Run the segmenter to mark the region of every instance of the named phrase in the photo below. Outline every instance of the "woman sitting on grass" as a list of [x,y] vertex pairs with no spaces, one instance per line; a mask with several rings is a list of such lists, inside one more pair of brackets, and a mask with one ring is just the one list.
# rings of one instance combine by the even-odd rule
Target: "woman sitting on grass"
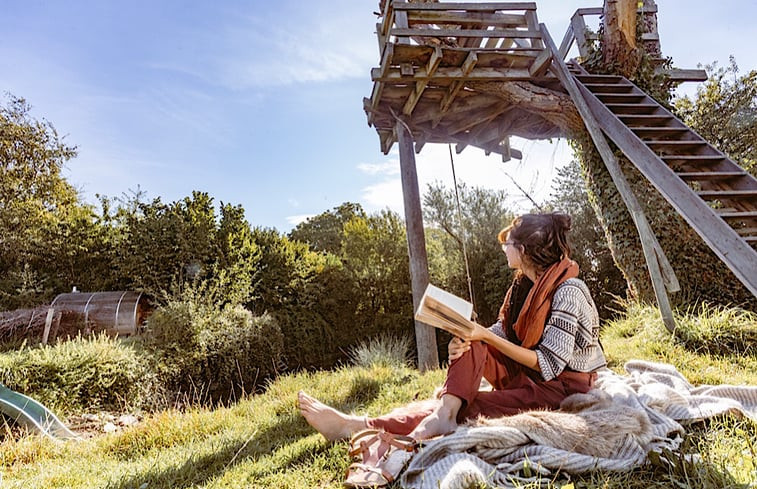
[[[398,435],[407,435],[415,440],[425,440],[454,431],[460,422],[482,416],[490,418],[511,415],[531,409],[557,409],[565,398],[574,393],[584,393],[590,390],[597,376],[595,372],[607,364],[598,340],[599,326],[598,313],[585,283],[577,278],[579,266],[571,260],[567,236],[571,223],[570,216],[560,213],[528,214],[517,218],[497,235],[510,267],[518,272],[506,295],[496,323],[489,328],[473,323],[472,332],[465,338],[453,338],[449,344],[449,367],[446,380],[436,403],[397,409],[384,416],[372,418],[347,414],[329,407],[303,392],[298,395],[299,409],[309,424],[329,440],[345,438],[358,431],[371,428]],[[490,391],[478,391],[483,376],[494,388]]]

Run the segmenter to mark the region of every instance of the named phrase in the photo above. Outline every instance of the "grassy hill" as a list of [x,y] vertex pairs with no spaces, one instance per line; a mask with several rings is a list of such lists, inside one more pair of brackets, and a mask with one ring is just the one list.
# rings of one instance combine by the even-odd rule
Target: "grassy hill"
[[[328,372],[300,373],[278,377],[264,393],[248,397],[230,407],[165,411],[147,415],[142,423],[119,432],[75,442],[56,442],[33,436],[15,437],[8,430],[0,448],[3,488],[212,488],[340,488],[348,462],[346,442],[330,444],[313,431],[296,412],[295,395],[301,388],[340,408],[374,416],[413,399],[428,397],[444,378],[443,369],[422,374],[372,347],[364,348],[360,364]],[[704,308],[678,317],[679,329],[675,338],[665,330],[655,309],[631,304],[625,316],[606,325],[601,336],[612,369],[621,372],[623,363],[632,358],[666,362],[675,365],[692,383],[724,383],[757,385],[757,317],[739,310]],[[752,487],[757,483],[757,425],[747,420],[724,418],[693,428],[685,442],[686,449],[701,456],[702,462],[695,465],[681,460],[667,467],[651,465],[625,474],[595,473],[568,481],[562,477],[548,483],[549,487],[615,488]]]

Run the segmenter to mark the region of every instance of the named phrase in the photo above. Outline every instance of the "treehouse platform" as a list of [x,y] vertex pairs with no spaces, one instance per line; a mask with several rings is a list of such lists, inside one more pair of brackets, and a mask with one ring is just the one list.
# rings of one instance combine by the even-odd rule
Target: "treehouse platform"
[[[501,156],[504,161],[523,156],[510,146],[510,136],[537,139],[571,136],[577,130],[587,129],[638,227],[658,301],[663,299],[660,287],[674,292],[678,284],[607,143],[613,142],[695,230],[744,285],[757,297],[757,180],[624,77],[589,74],[577,60],[565,61],[575,42],[581,58],[587,58],[598,36],[586,29],[585,17],[603,15],[603,8],[577,9],[558,47],[543,24],[538,22],[536,2],[458,2],[381,0],[377,31],[380,65],[372,70],[373,90],[363,103],[369,125],[377,129],[382,153],[386,154],[399,142],[411,258],[426,255],[419,236],[412,236],[411,228],[418,230],[420,217],[413,153],[418,153],[426,143],[453,143],[458,153],[470,145]],[[655,1],[645,0],[637,13],[643,31],[637,39],[659,72],[665,72],[673,82],[706,80],[705,71],[670,69],[660,54]],[[413,274],[413,282],[428,281],[421,275]],[[420,289],[414,283],[413,296]]]

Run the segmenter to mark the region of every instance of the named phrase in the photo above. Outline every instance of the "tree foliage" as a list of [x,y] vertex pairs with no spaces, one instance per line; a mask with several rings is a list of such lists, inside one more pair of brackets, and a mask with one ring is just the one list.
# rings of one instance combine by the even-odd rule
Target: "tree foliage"
[[757,177],[757,70],[752,70],[740,76],[736,60],[732,56],[728,67],[718,67],[716,62],[705,67],[708,74],[708,80],[697,88],[696,94],[693,98],[686,95],[675,100],[675,109],[684,122],[709,142],[725,153]]
[[0,108],[0,305],[9,308],[33,305],[47,299],[60,282],[63,269],[71,270],[80,254],[82,242],[71,243],[65,239],[67,234],[78,234],[77,223],[89,224],[90,216],[86,207],[80,207],[76,190],[67,182],[62,174],[65,163],[76,155],[76,148],[65,143],[50,122],[33,118],[30,113],[31,107],[24,99],[8,95],[7,103]]
[[479,319],[483,324],[494,322],[506,290],[512,278],[506,259],[496,238],[498,232],[515,217],[505,204],[506,196],[505,192],[476,187],[471,188],[463,184],[459,184],[460,212],[459,216],[454,189],[449,189],[439,182],[429,185],[423,198],[425,223],[431,228],[427,235],[430,273],[433,281],[445,288],[463,297],[469,296],[465,259],[463,253],[463,243],[467,254],[474,302]]
[[366,215],[360,204],[346,202],[328,211],[326,211],[299,224],[288,234],[291,239],[308,243],[314,251],[326,251],[335,254],[340,253],[341,237],[345,223],[356,217],[365,219]]

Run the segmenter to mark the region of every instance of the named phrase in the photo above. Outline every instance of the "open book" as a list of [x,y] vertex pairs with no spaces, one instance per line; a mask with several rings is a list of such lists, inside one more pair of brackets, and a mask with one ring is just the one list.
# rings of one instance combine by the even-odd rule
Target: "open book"
[[456,336],[464,336],[473,330],[471,319],[473,312],[473,305],[469,302],[439,288],[429,284],[426,289],[415,314],[415,319],[430,325],[447,331]]

